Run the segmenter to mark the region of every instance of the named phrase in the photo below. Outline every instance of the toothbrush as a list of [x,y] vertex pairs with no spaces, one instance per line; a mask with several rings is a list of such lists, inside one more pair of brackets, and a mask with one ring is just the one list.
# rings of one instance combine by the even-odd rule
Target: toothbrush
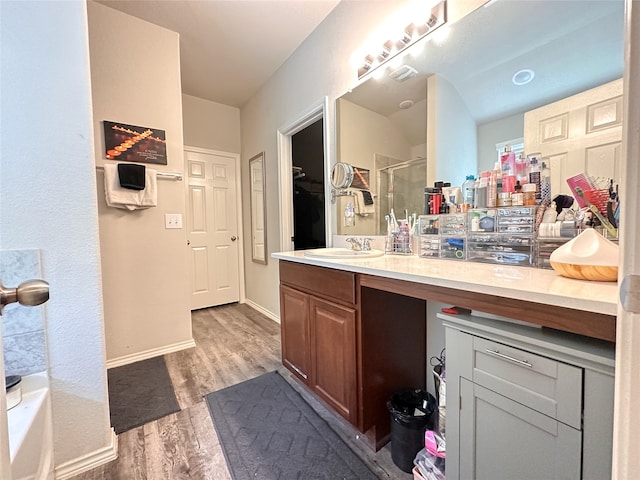
[[397,230],[398,226],[398,224],[393,208],[390,211],[390,216],[392,223],[392,230]]

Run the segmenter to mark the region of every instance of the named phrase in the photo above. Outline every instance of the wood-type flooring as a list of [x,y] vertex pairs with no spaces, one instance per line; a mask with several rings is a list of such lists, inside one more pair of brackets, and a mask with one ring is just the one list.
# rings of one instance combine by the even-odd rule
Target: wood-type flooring
[[73,477],[73,480],[231,480],[219,441],[203,398],[205,394],[252,378],[269,371],[278,370],[369,466],[382,479],[410,480],[414,476],[403,472],[392,463],[389,445],[375,454],[366,446],[355,430],[338,416],[328,410],[295,381],[281,363],[280,340],[280,325],[246,304],[232,304],[192,312],[193,335],[197,347],[165,355],[166,362],[181,411],[118,435],[118,458],[114,461]]

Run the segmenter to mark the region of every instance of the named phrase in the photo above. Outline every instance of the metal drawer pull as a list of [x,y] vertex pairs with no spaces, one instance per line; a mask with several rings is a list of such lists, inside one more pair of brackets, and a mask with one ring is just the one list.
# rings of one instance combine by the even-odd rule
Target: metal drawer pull
[[519,365],[524,366],[531,368],[533,368],[532,364],[526,361],[515,358],[504,354],[494,350],[486,349],[486,353],[493,355],[502,359],[510,361]]

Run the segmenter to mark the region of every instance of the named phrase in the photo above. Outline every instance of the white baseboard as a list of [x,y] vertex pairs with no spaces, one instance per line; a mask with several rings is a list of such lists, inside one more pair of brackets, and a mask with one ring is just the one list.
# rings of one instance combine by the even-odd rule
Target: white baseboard
[[169,345],[162,347],[120,357],[108,360],[107,359],[106,366],[107,369],[130,364],[139,361],[186,349],[196,347],[195,340],[191,339],[190,340]]
[[118,453],[118,439],[112,427],[111,430],[111,444],[60,465],[55,468],[55,480],[64,480],[88,471],[117,459]]
[[279,316],[267,310],[261,306],[249,299],[245,299],[245,303],[254,309],[258,311],[269,318],[273,320],[277,323],[280,323],[280,319]]

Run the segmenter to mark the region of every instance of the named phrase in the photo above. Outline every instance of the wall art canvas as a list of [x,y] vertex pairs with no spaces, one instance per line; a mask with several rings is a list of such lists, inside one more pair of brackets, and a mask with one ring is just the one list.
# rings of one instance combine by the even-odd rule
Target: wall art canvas
[[351,187],[360,189],[369,190],[371,189],[369,178],[370,176],[370,170],[354,166],[353,169],[354,174],[352,183]]
[[105,144],[106,158],[111,160],[158,164],[163,165],[167,165],[165,130],[130,125],[103,120]]

